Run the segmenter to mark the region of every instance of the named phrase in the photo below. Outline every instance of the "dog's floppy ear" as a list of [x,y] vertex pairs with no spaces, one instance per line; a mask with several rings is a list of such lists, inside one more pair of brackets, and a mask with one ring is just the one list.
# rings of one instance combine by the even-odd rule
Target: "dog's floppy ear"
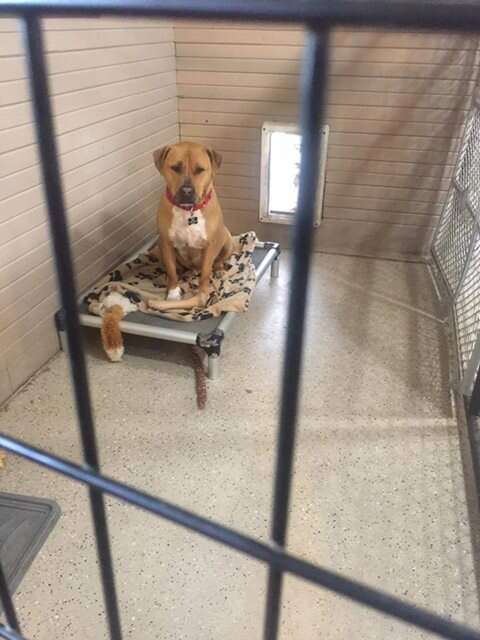
[[168,145],[154,151],[153,154],[154,162],[157,169],[161,173],[167,156],[171,148],[172,147]]
[[207,153],[210,159],[212,166],[214,170],[215,171],[219,169],[222,163],[222,156],[216,151],[212,149],[207,149]]

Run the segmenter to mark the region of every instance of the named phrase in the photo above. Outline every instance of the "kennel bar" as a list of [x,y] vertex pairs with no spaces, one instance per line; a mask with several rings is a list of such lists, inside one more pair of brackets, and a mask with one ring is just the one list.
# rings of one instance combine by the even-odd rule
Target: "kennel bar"
[[[81,466],[1,434],[0,447],[86,485],[89,489],[110,637],[114,640],[122,638],[103,495],[108,494],[181,525],[266,563],[270,569],[265,640],[277,639],[282,572],[288,572],[384,613],[442,637],[458,640],[480,640],[480,631],[470,628],[353,580],[296,558],[285,551],[282,541],[286,539],[289,490],[293,463],[306,303],[318,162],[318,140],[327,75],[328,31],[338,25],[455,29],[480,32],[480,2],[452,2],[441,0],[435,3],[422,0],[314,0],[296,3],[284,0],[233,0],[229,4],[218,0],[107,0],[0,1],[0,13],[20,15],[24,22],[28,66],[53,248],[67,335],[71,371],[85,463]],[[101,14],[282,21],[304,23],[309,31],[305,53],[301,97],[302,161],[298,213],[295,217],[291,282],[277,447],[272,544],[263,544],[237,532],[104,476],[100,471],[85,360],[82,344],[74,277],[47,81],[40,17],[44,15],[97,15]],[[0,638],[22,638],[12,628],[19,625],[16,619],[0,627]],[[9,605],[11,599],[7,588],[0,582],[0,598]]]
[[470,408],[473,415],[480,416],[480,371],[477,375],[474,385],[471,398]]
[[480,23],[480,5],[476,0],[378,0],[303,0],[296,2],[289,0],[230,0],[226,3],[219,0],[0,0],[0,12],[6,14],[49,16],[86,16],[161,17],[197,19],[233,20],[303,24],[314,29],[320,25],[332,27],[343,26],[454,30],[469,32],[478,32]]
[[[238,313],[234,312],[227,312],[218,317],[210,318],[198,321],[188,322],[176,321],[138,311],[128,314],[129,319],[119,322],[122,333],[199,346],[205,352],[208,362],[207,370],[209,378],[214,379],[218,377],[219,371],[219,361],[223,340]],[[278,243],[257,241],[252,257],[255,268],[257,285],[270,267],[271,278],[278,277],[279,270],[280,248]],[[88,288],[78,297],[79,319],[81,325],[87,327],[100,328],[102,324],[102,317],[90,314],[84,299],[89,290]],[[55,314],[55,320],[61,346],[63,350],[67,350],[67,344],[65,330],[65,314],[61,310]],[[157,239],[149,240],[122,262],[131,262],[138,256],[152,248],[157,243]]]

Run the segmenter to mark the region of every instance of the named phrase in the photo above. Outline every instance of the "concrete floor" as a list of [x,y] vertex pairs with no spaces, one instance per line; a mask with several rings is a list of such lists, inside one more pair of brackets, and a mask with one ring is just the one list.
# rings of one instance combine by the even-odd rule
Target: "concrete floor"
[[[426,314],[436,312],[429,276],[423,266],[317,254],[314,259],[301,419],[296,460],[289,544],[291,551],[461,621],[479,625],[478,603],[457,425],[449,397],[446,346],[441,326]],[[186,347],[129,339],[124,364],[108,364],[98,348],[98,335],[90,334],[89,363],[103,469],[111,475],[265,540],[268,536],[273,463],[288,280],[288,258],[283,258],[280,280],[261,282],[248,315],[238,319],[225,343],[221,379],[210,384],[207,410],[196,411],[193,380]],[[135,509],[109,500],[108,504],[125,637],[165,640],[261,640],[266,570],[261,565]],[[16,597],[26,635],[35,640],[68,639],[96,640],[106,637],[91,525],[84,488],[11,456],[1,479],[2,490],[57,499],[64,514],[25,579]],[[295,579],[286,578],[281,639],[407,640],[431,637]],[[81,460],[65,357],[60,353],[0,414],[0,428],[64,456]]]

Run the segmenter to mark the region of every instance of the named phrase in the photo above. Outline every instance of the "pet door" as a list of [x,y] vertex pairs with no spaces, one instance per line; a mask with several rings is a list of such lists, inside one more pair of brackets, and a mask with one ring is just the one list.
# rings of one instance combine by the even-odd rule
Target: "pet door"
[[[261,181],[260,190],[260,213],[259,218],[261,222],[272,223],[292,224],[297,208],[300,169],[301,149],[301,136],[296,125],[266,122],[263,126],[262,131]],[[317,204],[315,222],[315,226],[319,226],[322,216],[329,126],[324,126],[321,131],[320,146],[320,164],[317,191]]]

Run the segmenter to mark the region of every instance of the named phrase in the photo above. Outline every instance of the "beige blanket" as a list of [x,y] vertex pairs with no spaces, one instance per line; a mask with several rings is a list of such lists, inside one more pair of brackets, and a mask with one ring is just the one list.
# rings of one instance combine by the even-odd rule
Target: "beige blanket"
[[[91,289],[84,299],[90,313],[102,316],[104,311],[103,300],[114,291],[120,293],[131,301],[130,309],[175,320],[186,321],[195,321],[217,316],[228,311],[242,312],[247,311],[256,280],[255,268],[252,259],[256,239],[255,232],[248,232],[234,238],[235,250],[228,262],[225,271],[214,272],[210,284],[210,293],[206,306],[186,311],[175,310],[161,312],[148,307],[147,300],[154,298],[166,299],[166,273],[157,256],[151,252],[140,255],[130,262],[126,262],[108,274]],[[179,274],[179,285],[185,298],[192,296],[198,291],[200,273],[193,271],[185,271]]]

